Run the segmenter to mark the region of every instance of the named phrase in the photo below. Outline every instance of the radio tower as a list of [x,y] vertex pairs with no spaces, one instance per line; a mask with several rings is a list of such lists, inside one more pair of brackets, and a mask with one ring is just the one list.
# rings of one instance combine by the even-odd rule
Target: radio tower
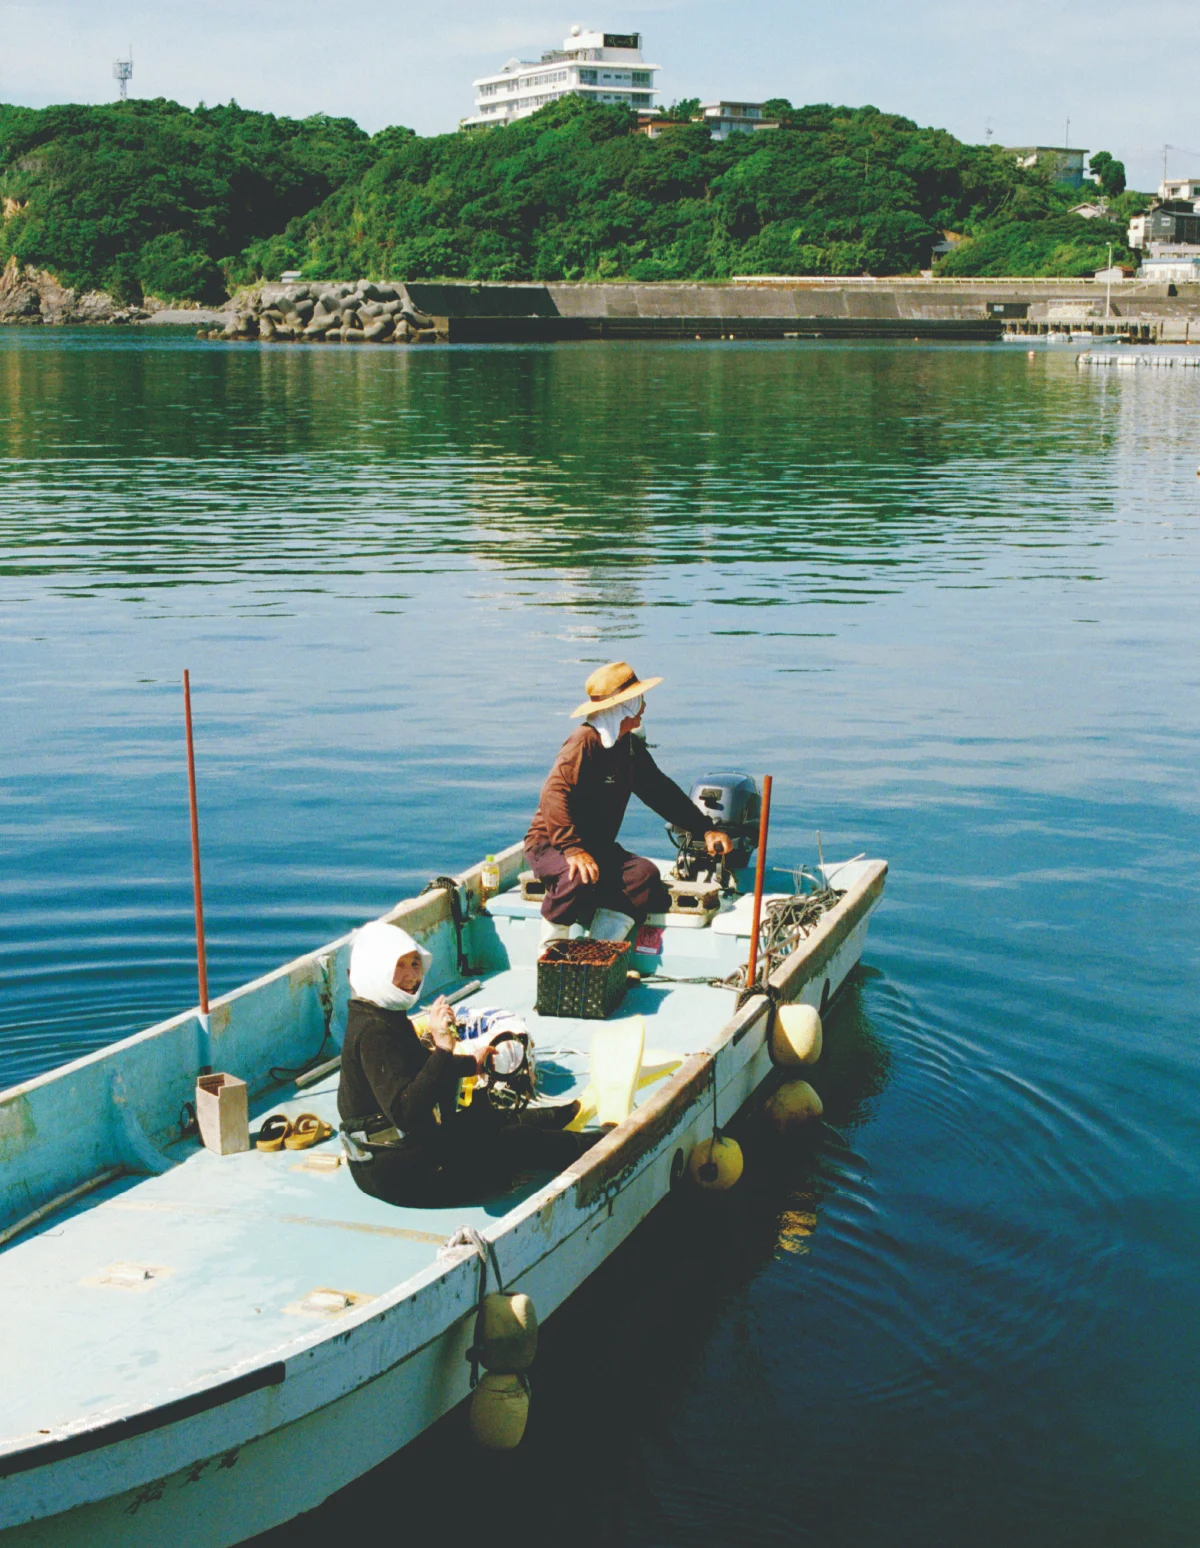
[[132,47],[130,46],[128,58],[115,60],[112,69],[113,77],[118,83],[120,100],[127,100],[128,85],[133,73]]

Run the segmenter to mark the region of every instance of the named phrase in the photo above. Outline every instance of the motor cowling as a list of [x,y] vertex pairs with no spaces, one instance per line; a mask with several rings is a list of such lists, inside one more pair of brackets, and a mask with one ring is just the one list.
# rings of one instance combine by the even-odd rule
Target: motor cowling
[[[734,851],[725,859],[725,867],[730,871],[746,868],[756,848],[761,807],[761,798],[757,784],[751,776],[738,772],[706,774],[694,782],[689,792],[691,800],[710,817],[710,828],[729,834],[734,843]],[[682,879],[695,879],[698,873],[705,870],[712,875],[713,865],[700,843],[669,825],[667,832],[679,853],[677,870]]]

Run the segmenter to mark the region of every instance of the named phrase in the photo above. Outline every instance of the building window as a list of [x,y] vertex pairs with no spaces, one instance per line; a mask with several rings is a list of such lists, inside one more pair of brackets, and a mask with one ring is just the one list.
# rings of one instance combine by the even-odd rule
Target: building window
[[649,86],[651,83],[649,72],[641,71],[633,71],[631,77],[631,81],[634,86]]

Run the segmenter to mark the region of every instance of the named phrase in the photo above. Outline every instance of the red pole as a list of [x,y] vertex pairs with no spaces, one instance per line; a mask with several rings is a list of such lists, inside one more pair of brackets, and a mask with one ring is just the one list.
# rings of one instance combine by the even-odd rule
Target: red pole
[[192,859],[200,1008],[203,1015],[208,1016],[209,1007],[201,876],[198,817],[189,673],[185,668],[183,675],[190,810]]
[[763,782],[751,936],[746,982],[748,988],[754,984],[757,968],[757,957],[765,874],[765,865],[772,780],[772,776],[765,775]]

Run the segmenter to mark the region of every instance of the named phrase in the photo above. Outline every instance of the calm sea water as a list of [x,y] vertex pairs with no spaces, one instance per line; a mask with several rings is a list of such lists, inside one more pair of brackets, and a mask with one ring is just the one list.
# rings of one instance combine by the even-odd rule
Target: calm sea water
[[[860,975],[834,1015],[817,1077],[833,1128],[783,1154],[751,1130],[748,1182],[720,1208],[664,1212],[546,1328],[527,1444],[501,1463],[473,1457],[453,1421],[271,1543],[296,1548],[353,1532],[434,1539],[680,1545],[1193,1545],[1200,1536],[1200,1048],[1198,1034],[1200,383],[1192,372],[1077,373],[1072,356],[1002,348],[719,344],[272,351],[149,335],[0,331],[0,1085],[23,1079],[195,1002],[180,671],[193,673],[213,992],[224,991],[519,836],[587,672],[614,656],[664,677],[647,724],[660,761],[684,783],[716,764],[775,774],[773,854],[802,860],[869,851],[893,866]],[[626,835],[661,850],[658,821],[637,813]]]

